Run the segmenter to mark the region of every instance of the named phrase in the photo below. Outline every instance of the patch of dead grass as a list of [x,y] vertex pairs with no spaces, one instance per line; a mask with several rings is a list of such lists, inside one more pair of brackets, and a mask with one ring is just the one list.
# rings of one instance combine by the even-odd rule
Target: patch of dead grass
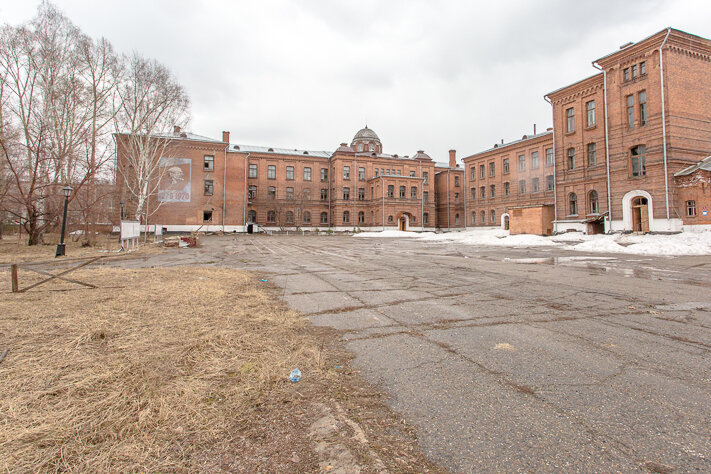
[[[329,334],[315,332],[300,315],[275,302],[274,293],[254,275],[230,269],[186,268],[128,270],[102,267],[78,270],[73,276],[102,288],[65,291],[34,290],[21,294],[0,293],[0,351],[6,347],[10,350],[0,369],[0,469],[6,471],[278,471],[311,471],[329,463],[315,453],[309,427],[328,406],[333,413],[347,413],[334,442],[348,446],[360,467],[384,465],[395,471],[434,469],[414,447],[413,433],[385,408],[380,396],[347,368],[347,356],[331,345]],[[372,442],[368,444],[347,433],[355,419]],[[288,372],[298,366],[305,375],[298,384],[288,382]]]

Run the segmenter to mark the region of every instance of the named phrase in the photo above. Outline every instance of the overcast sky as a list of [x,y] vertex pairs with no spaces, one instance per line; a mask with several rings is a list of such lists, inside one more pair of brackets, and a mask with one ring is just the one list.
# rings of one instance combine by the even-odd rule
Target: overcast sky
[[[409,0],[396,1],[278,0],[272,1],[124,0],[120,1],[56,0],[55,4],[88,35],[108,38],[120,52],[138,51],[167,65],[188,91],[192,101],[191,131],[219,139],[223,130],[230,130],[233,143],[331,151],[354,135],[366,123],[381,136],[384,152],[411,155],[422,148],[438,161],[447,161],[447,149],[457,149],[459,158],[485,149],[502,139],[509,141],[531,133],[535,122],[540,132],[551,125],[551,108],[543,99],[543,94],[596,73],[590,62],[617,49],[622,43],[639,40],[669,26],[711,39],[711,0],[599,0],[591,2],[564,0],[474,2]],[[0,22],[17,24],[31,19],[40,0],[0,0]]]

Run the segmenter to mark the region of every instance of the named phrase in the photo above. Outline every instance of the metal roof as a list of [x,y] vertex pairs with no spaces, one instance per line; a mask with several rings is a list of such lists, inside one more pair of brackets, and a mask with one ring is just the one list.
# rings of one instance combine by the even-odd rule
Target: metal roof
[[311,156],[323,158],[329,158],[333,153],[329,151],[294,149],[278,148],[274,147],[258,146],[239,144],[230,144],[229,150],[230,152],[243,153],[247,152],[252,153],[257,153],[281,155],[308,156]]
[[711,155],[702,160],[697,163],[682,170],[674,174],[674,176],[686,176],[700,169],[707,171],[711,171]]
[[500,149],[526,141],[553,134],[552,130],[547,131],[533,135],[528,135],[524,138],[502,144],[498,144],[491,148],[468,156],[462,159],[465,159],[480,155],[495,150],[500,150]]
[[196,141],[216,143],[225,143],[220,140],[218,140],[189,132],[180,132],[176,133],[172,133],[162,134],[154,134],[153,136],[161,138],[166,138],[174,140],[181,140]]

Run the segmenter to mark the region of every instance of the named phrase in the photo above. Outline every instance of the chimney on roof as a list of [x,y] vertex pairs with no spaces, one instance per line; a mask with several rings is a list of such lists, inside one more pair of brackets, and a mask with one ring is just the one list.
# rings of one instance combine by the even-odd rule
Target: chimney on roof
[[549,127],[545,130],[547,131],[551,131],[554,129],[551,127]]
[[225,143],[229,144],[230,142],[230,132],[228,131],[223,131],[222,134],[222,141]]
[[181,127],[177,125],[174,125],[174,132],[176,135],[180,134],[181,130]]
[[504,140],[502,137],[501,142],[502,146],[504,144]]
[[449,167],[453,168],[456,167],[456,150],[449,150]]
[[533,135],[536,135],[536,125],[534,122],[533,127]]

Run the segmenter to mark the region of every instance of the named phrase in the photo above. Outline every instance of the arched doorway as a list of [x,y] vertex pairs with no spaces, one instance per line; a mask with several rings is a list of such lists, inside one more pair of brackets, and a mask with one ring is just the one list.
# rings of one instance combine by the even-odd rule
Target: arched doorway
[[643,190],[636,190],[626,193],[623,199],[623,220],[624,230],[645,233],[655,230],[655,224],[653,216],[653,201],[651,195],[647,192]]
[[401,231],[407,231],[409,228],[410,219],[408,214],[401,214],[398,218],[398,229]]
[[502,229],[507,230],[509,230],[510,224],[510,217],[508,213],[504,213],[501,217],[501,225]]

